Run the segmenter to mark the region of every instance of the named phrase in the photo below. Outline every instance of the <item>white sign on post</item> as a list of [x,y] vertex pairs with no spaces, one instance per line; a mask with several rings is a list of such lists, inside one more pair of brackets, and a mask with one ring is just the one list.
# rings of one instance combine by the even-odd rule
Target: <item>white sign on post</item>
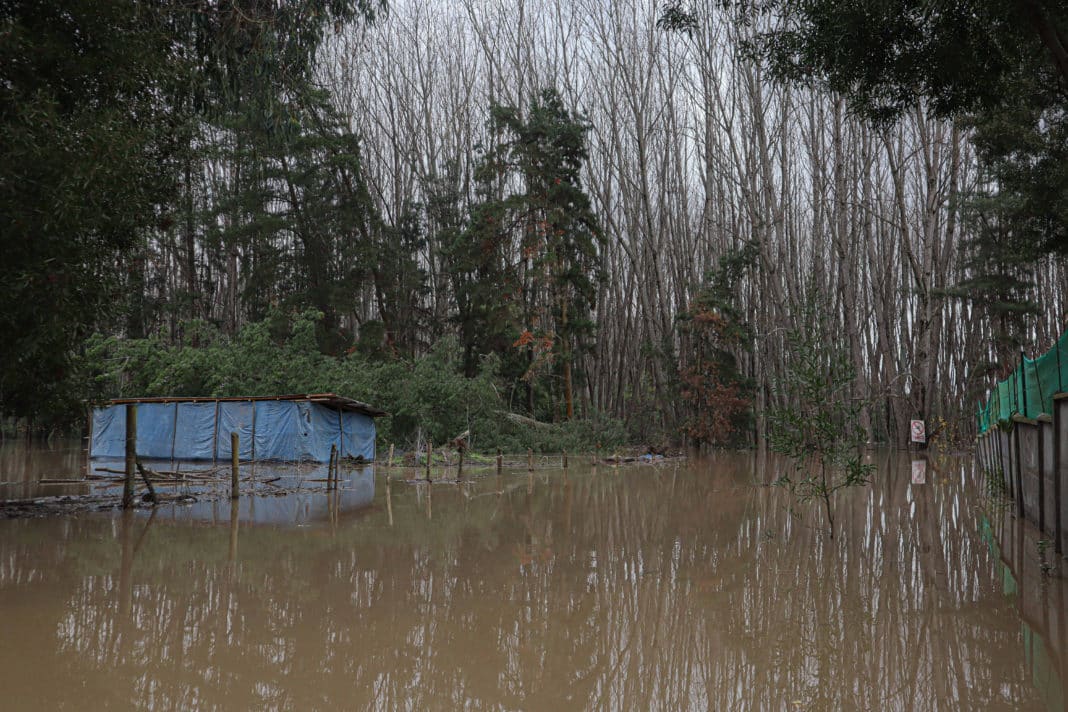
[[925,424],[923,420],[912,420],[910,426],[911,438],[911,442],[916,443],[926,443]]

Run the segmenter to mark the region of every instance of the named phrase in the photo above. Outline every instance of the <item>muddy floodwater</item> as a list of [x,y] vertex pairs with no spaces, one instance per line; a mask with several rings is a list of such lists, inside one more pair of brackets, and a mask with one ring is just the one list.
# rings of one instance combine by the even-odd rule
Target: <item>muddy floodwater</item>
[[[803,519],[789,514],[786,492],[766,484],[775,478],[777,462],[749,453],[662,464],[591,468],[572,459],[569,471],[543,460],[535,473],[472,471],[465,483],[415,484],[412,470],[346,468],[337,494],[316,485],[281,497],[255,487],[232,508],[228,498],[128,512],[81,512],[74,516],[0,521],[0,710],[315,710],[1064,710],[1067,591],[1064,564],[1005,508],[990,503],[969,459],[936,458],[914,474],[909,454],[877,453],[873,485],[838,496],[838,538],[823,537],[817,509],[802,506]],[[0,499],[83,492],[82,485],[33,483],[75,476],[86,466],[76,444],[49,449],[7,444],[0,448]]]

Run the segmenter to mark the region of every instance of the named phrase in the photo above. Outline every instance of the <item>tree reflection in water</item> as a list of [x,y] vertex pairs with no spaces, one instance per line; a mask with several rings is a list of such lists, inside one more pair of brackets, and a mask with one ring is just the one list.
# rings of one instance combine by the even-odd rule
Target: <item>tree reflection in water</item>
[[[782,491],[759,484],[774,479],[763,459],[742,453],[684,465],[492,476],[458,485],[379,484],[371,509],[332,512],[320,527],[282,528],[230,523],[230,527],[115,517],[0,523],[0,611],[4,612],[0,673],[6,709],[82,707],[441,710],[458,708],[545,710],[1042,709],[1054,693],[1036,688],[1015,599],[1006,594],[999,548],[991,545],[969,463],[949,461],[922,486],[910,485],[907,459],[884,454],[872,487],[839,497],[840,537],[834,541],[787,513]],[[1045,584],[1042,601],[1064,608],[1064,586],[1058,579]],[[1056,685],[1064,678],[1063,650],[1049,648],[1046,657]]]

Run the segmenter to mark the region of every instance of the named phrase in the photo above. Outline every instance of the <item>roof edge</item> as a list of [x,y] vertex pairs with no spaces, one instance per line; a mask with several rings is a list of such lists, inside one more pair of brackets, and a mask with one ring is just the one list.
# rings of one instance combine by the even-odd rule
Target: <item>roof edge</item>
[[313,394],[288,394],[272,396],[233,396],[227,397],[193,396],[132,397],[111,399],[106,402],[112,405],[151,403],[203,403],[265,401],[306,401],[353,412],[358,412],[373,417],[388,416],[388,412],[361,401],[331,393],[315,393]]

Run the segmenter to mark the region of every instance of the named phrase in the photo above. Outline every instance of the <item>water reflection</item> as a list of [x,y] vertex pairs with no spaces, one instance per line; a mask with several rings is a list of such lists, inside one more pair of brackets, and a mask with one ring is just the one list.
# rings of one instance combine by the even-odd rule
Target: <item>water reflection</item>
[[[1058,580],[1043,585],[1024,569],[1016,596],[1005,595],[1004,562],[985,531],[968,463],[929,464],[924,484],[912,484],[909,460],[882,457],[875,485],[840,499],[841,536],[832,542],[821,535],[818,516],[791,518],[762,461],[748,455],[727,455],[693,465],[505,474],[453,484],[380,483],[370,508],[327,515],[328,527],[243,526],[243,513],[228,506],[219,527],[126,517],[0,523],[0,605],[3,640],[22,642],[0,646],[0,677],[7,709],[83,707],[314,709],[654,709],[1044,709],[1051,698],[1035,684],[1035,656],[1016,609],[1030,587],[1048,598],[1065,595]],[[1063,679],[1063,658],[1049,647],[1043,665]]]
[[[187,494],[203,498],[190,502],[165,503],[153,509],[159,511],[162,519],[174,521],[182,520],[216,524],[228,524],[235,516],[242,521],[255,524],[299,526],[323,522],[336,523],[344,513],[355,512],[374,503],[375,475],[373,465],[340,469],[337,490],[326,490],[326,466],[296,468],[283,464],[257,463],[255,476],[242,479],[242,496],[235,502],[228,497],[229,483],[219,483],[210,488],[198,483],[156,484],[162,494]],[[140,510],[141,516],[147,516],[145,510]],[[214,496],[203,496],[207,492]]]
[[0,440],[0,500],[14,500],[42,496],[50,496],[88,493],[88,485],[83,482],[70,482],[83,479],[87,460],[83,442],[78,439],[58,439],[45,443],[20,438]]
[[[999,512],[995,510],[982,521],[982,537],[998,560],[997,573],[1003,595],[1017,604],[1022,641],[1021,647],[1035,687],[1048,710],[1063,710],[1068,707],[1065,686],[1068,676],[1068,587],[1063,576],[1063,569],[1067,561],[1048,550],[1039,532],[1029,524],[1021,522],[1010,505]],[[1050,567],[1060,568],[1059,575],[1043,570]]]
[[[322,463],[290,463],[256,462],[240,464],[241,494],[238,518],[249,523],[279,525],[300,525],[338,520],[343,513],[356,511],[374,502],[374,465],[341,465],[337,490],[327,491],[328,464]],[[121,459],[88,459],[80,440],[61,440],[45,445],[20,439],[0,444],[0,501],[55,497],[63,495],[105,495],[117,500],[121,494],[125,462]],[[154,481],[154,488],[165,502],[153,510],[163,519],[221,524],[230,521],[229,463],[220,463],[141,459],[141,463],[150,471],[163,477]],[[139,477],[135,485],[139,494],[145,490]],[[148,509],[141,509],[137,516],[148,517]]]

